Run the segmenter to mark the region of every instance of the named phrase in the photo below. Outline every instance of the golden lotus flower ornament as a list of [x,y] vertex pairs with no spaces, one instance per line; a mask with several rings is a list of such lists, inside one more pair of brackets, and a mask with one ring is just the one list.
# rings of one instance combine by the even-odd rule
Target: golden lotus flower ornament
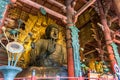
[[24,50],[24,49],[23,45],[17,42],[13,41],[14,42],[10,42],[6,45],[6,49],[8,54],[8,65],[12,66],[16,66],[17,62]]
[[11,53],[21,53],[25,50],[24,49],[23,45],[17,42],[11,42],[9,43],[8,43],[6,47],[7,51],[9,51]]

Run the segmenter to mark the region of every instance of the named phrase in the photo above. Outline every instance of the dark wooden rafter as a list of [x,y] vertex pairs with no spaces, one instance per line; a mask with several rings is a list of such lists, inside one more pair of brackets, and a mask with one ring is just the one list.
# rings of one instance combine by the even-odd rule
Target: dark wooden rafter
[[118,16],[114,16],[114,18],[112,14],[111,17],[108,13],[109,11],[111,6],[114,6],[112,4],[112,0],[111,2],[107,0],[105,0],[105,2],[104,6],[106,6],[104,10],[105,11],[105,15],[111,20],[107,20],[109,21],[109,26],[111,26],[111,24],[117,20],[118,20]]
[[113,0],[113,1],[115,5],[115,10],[118,17],[119,23],[118,21],[120,27],[120,1],[118,0]]
[[85,56],[92,53],[96,51],[97,50],[92,50],[90,51],[89,51],[85,53],[84,52],[84,56]]
[[93,3],[97,0],[91,0],[87,2],[83,7],[79,9],[75,15],[75,16],[79,16],[80,15],[89,7],[93,4],[95,4]]
[[[89,1],[85,0],[81,0],[85,3],[87,3]],[[93,8],[96,6],[92,5],[90,6]]]
[[120,40],[117,39],[118,36],[120,39],[120,31],[118,30],[116,31],[114,31],[113,34],[113,41],[118,44],[120,44]]
[[55,5],[61,9],[64,11],[62,12],[66,12],[66,6],[54,0],[48,0],[46,1],[54,5]]
[[[120,10],[119,11],[118,7],[120,3],[118,0],[111,1],[105,0],[104,0],[104,4],[105,8],[104,6],[105,10],[104,8],[105,14],[109,19],[109,24],[111,24],[108,26],[111,26],[112,23],[116,21],[117,20],[119,21],[116,23],[120,23],[119,20],[119,18],[120,14],[119,16]],[[112,7],[111,8],[111,6],[112,6]],[[111,9],[111,10],[110,11],[110,9]],[[111,13],[113,14],[110,14]],[[117,15],[116,16],[116,14],[117,14]]]
[[108,24],[109,22],[109,26],[113,25],[111,24],[114,23],[118,20],[118,16],[113,17],[108,15],[107,16],[109,19]]
[[103,4],[102,4],[104,7],[104,12],[106,16],[108,15],[108,11],[109,11],[112,4],[112,2],[107,0],[104,0]]
[[111,23],[119,19],[118,18],[117,16],[113,18],[112,17],[110,21]]
[[46,11],[48,13],[52,15],[61,19],[67,19],[66,16],[60,14],[48,8],[41,5],[30,0],[19,0],[19,1],[29,5],[34,7],[38,9],[40,9],[40,7],[44,8]]

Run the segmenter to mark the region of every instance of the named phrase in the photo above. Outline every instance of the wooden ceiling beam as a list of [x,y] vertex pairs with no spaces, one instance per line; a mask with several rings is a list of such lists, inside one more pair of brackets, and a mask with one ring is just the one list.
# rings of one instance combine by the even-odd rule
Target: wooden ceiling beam
[[[62,9],[65,14],[66,12],[66,6],[65,5],[58,2],[54,0],[47,0],[48,2],[57,6],[61,9]],[[78,0],[73,0],[76,1]],[[76,11],[75,10],[75,12],[76,12]]]
[[85,53],[84,54],[85,57],[87,55],[93,53],[97,50],[95,49],[90,51],[89,51]]
[[75,15],[75,16],[79,16],[80,15],[89,7],[97,0],[91,0],[87,2],[83,7],[79,9]]
[[120,0],[112,0],[114,1],[116,13],[118,17],[119,25],[120,27]]
[[57,6],[63,9],[66,9],[66,6],[54,0],[48,0],[46,1]]
[[48,13],[58,18],[63,19],[67,19],[67,17],[63,15],[52,10],[39,4],[34,2],[30,0],[19,0],[19,1],[34,7],[35,8],[40,9],[41,7],[45,9],[47,13]]
[[113,22],[117,20],[118,18],[118,16],[117,16],[113,18],[109,21]]
[[[85,0],[81,0],[85,3],[89,2],[86,0]],[[93,5],[90,6],[93,8],[95,8],[95,6]]]

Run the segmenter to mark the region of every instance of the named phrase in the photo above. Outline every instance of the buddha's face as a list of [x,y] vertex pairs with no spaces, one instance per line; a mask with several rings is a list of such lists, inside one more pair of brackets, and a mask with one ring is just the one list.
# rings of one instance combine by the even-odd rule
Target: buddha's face
[[55,39],[54,40],[58,39],[58,36],[59,32],[57,28],[52,28],[50,34],[51,39]]

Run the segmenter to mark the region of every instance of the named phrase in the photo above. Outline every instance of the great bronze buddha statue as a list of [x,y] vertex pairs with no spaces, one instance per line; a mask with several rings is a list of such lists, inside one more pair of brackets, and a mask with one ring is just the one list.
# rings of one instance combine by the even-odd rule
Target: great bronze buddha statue
[[[33,48],[30,54],[30,59],[29,68],[25,70],[28,71],[32,71],[34,69],[36,70],[37,74],[38,77],[44,74],[45,75],[49,76],[53,76],[55,77],[57,75],[62,76],[66,76],[67,74],[67,70],[66,66],[65,66],[67,62],[66,53],[66,48],[61,45],[58,44],[57,41],[59,34],[59,30],[57,26],[58,25],[52,24],[51,24],[46,28],[45,35],[45,39],[41,39],[37,40],[35,44],[32,45],[32,49]],[[26,74],[27,76],[27,73]]]
[[65,48],[64,50],[63,47],[56,42],[58,38],[59,31],[57,26],[52,24],[53,25],[48,25],[48,28],[47,26],[45,33],[46,31],[45,36],[46,34],[46,39],[42,39],[38,40],[35,44],[34,50],[32,51],[30,55],[31,57],[30,62],[31,60],[30,65],[31,66],[35,66],[50,67],[59,67],[66,63],[65,56],[64,57],[65,52]]

